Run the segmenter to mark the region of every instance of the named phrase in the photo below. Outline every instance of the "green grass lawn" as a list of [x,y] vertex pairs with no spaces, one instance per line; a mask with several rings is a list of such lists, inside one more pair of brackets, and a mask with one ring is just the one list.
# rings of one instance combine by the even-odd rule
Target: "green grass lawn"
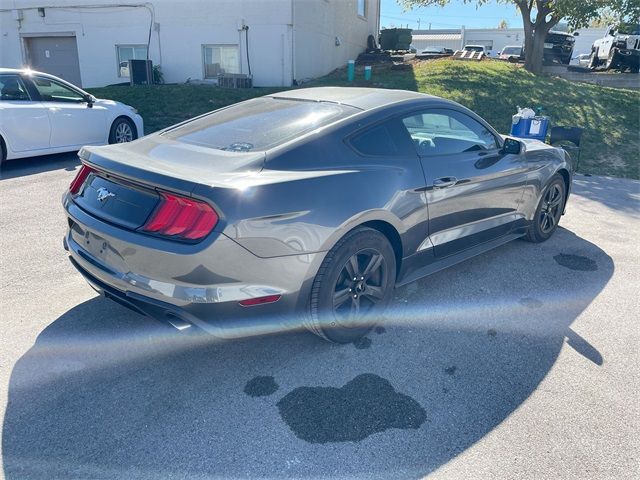
[[[551,117],[552,125],[576,125],[584,128],[580,172],[640,179],[640,91],[607,88],[590,84],[574,83],[558,78],[532,75],[519,66],[496,61],[466,62],[445,59],[413,63],[411,70],[395,71],[386,66],[374,66],[372,82],[357,81],[351,85],[414,90],[439,96],[456,101],[475,111],[500,131],[509,133],[511,117],[516,111],[516,106],[543,107],[545,114]],[[148,133],[211,110],[246,99],[274,92],[279,89],[256,88],[247,90],[222,89],[204,85],[159,85],[161,86],[111,87],[91,89],[91,93],[99,97],[118,100],[136,107],[145,120],[145,128]],[[304,86],[347,85],[345,70],[339,70]],[[361,69],[357,77],[362,78]]]

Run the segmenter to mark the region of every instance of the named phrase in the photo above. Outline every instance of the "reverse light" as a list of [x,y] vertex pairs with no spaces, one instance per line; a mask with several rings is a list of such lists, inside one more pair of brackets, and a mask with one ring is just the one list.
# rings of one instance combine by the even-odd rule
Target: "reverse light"
[[75,195],[79,193],[82,187],[90,174],[96,170],[84,164],[83,163],[76,176],[70,185],[69,189],[71,194]]
[[207,203],[168,193],[160,192],[161,200],[159,205],[141,229],[146,232],[192,240],[202,239],[210,233],[218,222],[219,218],[215,211]]

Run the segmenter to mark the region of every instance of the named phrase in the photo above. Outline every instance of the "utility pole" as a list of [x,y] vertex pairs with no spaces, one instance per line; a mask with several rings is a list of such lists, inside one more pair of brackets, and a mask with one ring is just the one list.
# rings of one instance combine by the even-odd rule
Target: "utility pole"
[[417,21],[418,26],[418,30],[420,30],[421,20],[419,17]]

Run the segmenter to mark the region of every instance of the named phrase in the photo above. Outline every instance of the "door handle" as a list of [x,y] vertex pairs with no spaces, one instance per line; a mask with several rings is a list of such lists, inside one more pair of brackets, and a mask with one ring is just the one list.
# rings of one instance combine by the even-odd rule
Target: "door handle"
[[445,188],[450,187],[455,185],[458,181],[456,177],[443,177],[438,179],[434,180],[433,184],[434,188]]

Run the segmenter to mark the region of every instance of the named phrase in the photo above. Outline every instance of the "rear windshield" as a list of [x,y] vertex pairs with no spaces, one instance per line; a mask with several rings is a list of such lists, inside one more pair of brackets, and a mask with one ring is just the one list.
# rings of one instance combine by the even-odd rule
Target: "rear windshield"
[[358,109],[348,106],[329,103],[267,98],[263,97],[240,103],[197,119],[164,133],[163,136],[183,142],[222,150],[243,152],[265,150],[279,145],[311,131],[357,113]]

